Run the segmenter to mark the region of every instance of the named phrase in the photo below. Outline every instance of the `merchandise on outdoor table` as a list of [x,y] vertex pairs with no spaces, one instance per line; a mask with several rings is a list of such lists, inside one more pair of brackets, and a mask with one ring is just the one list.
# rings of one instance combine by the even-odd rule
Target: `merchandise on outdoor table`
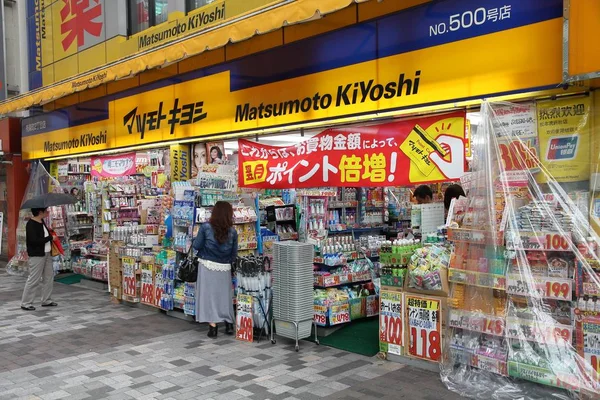
[[443,290],[442,278],[442,269],[448,268],[449,260],[449,250],[444,247],[436,245],[432,245],[416,249],[410,260],[408,267],[408,283],[410,288],[425,290]]

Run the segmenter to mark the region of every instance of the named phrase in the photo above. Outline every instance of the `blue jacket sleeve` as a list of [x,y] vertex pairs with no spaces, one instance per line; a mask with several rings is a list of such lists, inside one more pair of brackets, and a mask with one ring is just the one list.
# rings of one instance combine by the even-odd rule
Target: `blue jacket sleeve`
[[232,257],[231,262],[233,263],[236,261],[238,253],[238,235],[237,231],[234,230],[233,233],[233,238],[232,253]]
[[200,228],[196,237],[193,243],[193,247],[197,252],[197,253],[204,247],[205,243],[205,238],[204,227],[200,225]]

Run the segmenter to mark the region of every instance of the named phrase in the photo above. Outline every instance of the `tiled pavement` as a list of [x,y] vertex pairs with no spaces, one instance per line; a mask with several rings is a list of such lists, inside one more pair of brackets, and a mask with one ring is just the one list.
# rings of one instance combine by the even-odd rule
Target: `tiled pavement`
[[206,337],[207,327],[184,321],[155,312],[111,303],[107,294],[78,287],[56,284],[53,299],[59,303],[59,308],[45,309],[39,308],[34,312],[21,312],[19,303],[24,279],[5,275],[4,267],[0,264],[0,399],[147,399],[320,399],[458,399],[457,395],[446,390],[440,382],[438,374],[395,363],[386,362],[304,342],[298,354],[290,343],[280,339],[275,346],[267,341],[250,344],[241,343],[221,334],[216,341]]

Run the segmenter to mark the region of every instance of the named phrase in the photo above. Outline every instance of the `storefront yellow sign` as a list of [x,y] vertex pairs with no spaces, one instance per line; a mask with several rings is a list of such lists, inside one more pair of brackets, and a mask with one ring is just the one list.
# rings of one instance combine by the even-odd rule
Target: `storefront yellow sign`
[[[224,72],[116,100],[109,103],[109,118],[99,122],[51,132],[23,137],[23,155],[27,159],[76,154],[94,151],[235,132],[397,109],[544,86],[560,82],[560,45],[560,20],[549,21],[439,46],[396,55],[259,86],[231,91],[229,70]],[[452,61],[471,58],[473,48],[480,49],[475,61],[467,63],[456,63]],[[515,43],[510,54],[496,51],[505,43]]]
[[600,48],[597,40],[600,35],[600,1],[580,0],[572,0],[565,2],[569,24],[568,37],[568,59],[569,63],[568,74],[574,76],[600,72]]
[[569,99],[538,102],[537,107],[538,132],[540,143],[540,160],[543,167],[541,172],[537,176],[537,182],[546,184],[551,177],[558,182],[576,182],[589,180],[590,174],[590,137],[591,101],[589,97],[578,97]]

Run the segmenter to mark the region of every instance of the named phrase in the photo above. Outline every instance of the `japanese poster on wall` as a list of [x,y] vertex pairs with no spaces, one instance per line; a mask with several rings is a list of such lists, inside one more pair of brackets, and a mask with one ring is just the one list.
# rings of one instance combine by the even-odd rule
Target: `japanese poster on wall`
[[100,178],[108,178],[124,176],[136,174],[137,171],[136,166],[136,153],[129,153],[113,156],[103,156],[91,157],[91,175]]
[[431,361],[437,361],[440,359],[442,346],[441,341],[441,304],[440,300],[428,297],[423,297],[415,295],[405,295],[406,311],[406,317],[409,340],[409,345],[407,350],[407,354],[413,357],[419,358]]
[[253,300],[252,296],[243,294],[237,294],[237,303],[236,307],[237,311],[236,316],[236,339],[242,341],[253,342]]
[[380,294],[379,332],[380,351],[387,353],[398,355],[403,355],[404,337],[403,298],[403,293],[399,292],[382,290]]
[[[579,97],[560,100],[553,100],[537,103],[539,141],[540,143],[540,160],[545,170],[558,182],[576,182],[589,180],[590,172],[590,109],[591,105],[589,97]],[[548,182],[548,177],[543,171],[538,174],[537,180],[540,184]]]
[[371,187],[394,186],[455,180],[459,179],[465,172],[465,112],[456,112],[362,127],[328,129],[294,146],[282,147],[270,146],[239,139],[239,181],[241,187],[282,189],[338,186],[367,186]]
[[494,111],[493,126],[505,171],[520,170],[530,169],[533,173],[539,171],[539,144],[538,140],[536,106],[533,102],[518,104],[508,104],[495,106]]

